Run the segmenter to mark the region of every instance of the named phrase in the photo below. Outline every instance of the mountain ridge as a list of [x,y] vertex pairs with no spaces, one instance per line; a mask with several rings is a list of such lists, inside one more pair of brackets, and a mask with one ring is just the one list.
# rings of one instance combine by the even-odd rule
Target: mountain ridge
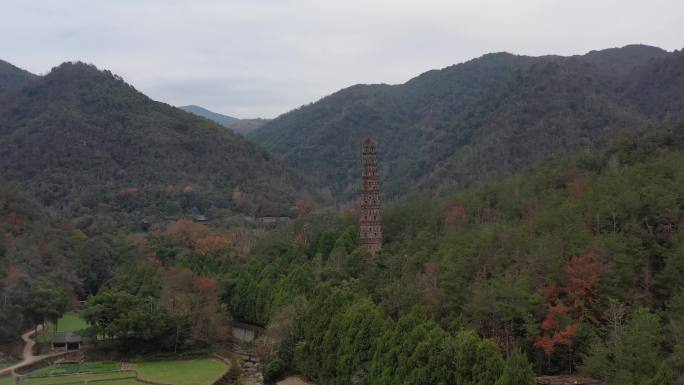
[[0,59],[0,93],[12,91],[16,90],[22,87],[38,77],[38,76]]
[[159,220],[202,213],[218,215],[220,211],[249,213],[255,215],[288,214],[299,191],[307,189],[308,182],[287,168],[272,161],[266,151],[220,125],[151,99],[109,71],[102,71],[91,65],[77,62],[62,64],[43,77],[19,90],[0,96],[0,170],[6,178],[19,183],[48,207],[69,217],[97,216],[102,212],[134,227],[141,219]]
[[[374,136],[379,142],[381,167],[380,172],[385,198],[390,200],[415,193],[440,193],[518,172],[556,154],[602,145],[621,130],[634,131],[649,124],[673,122],[684,116],[681,98],[671,97],[684,94],[684,82],[677,74],[677,66],[684,55],[681,51],[669,52],[651,46],[631,45],[625,47],[591,52],[585,55],[532,57],[502,53],[494,53],[441,69],[428,71],[398,85],[377,84],[351,86],[280,116],[248,136],[302,172],[320,177],[343,201],[356,198],[360,173],[359,146],[364,136]],[[638,97],[640,90],[651,89],[655,100],[663,92],[653,86],[654,76],[661,76],[669,85],[669,97],[661,104],[644,102],[644,106],[639,105]],[[664,72],[657,69],[668,65]]]

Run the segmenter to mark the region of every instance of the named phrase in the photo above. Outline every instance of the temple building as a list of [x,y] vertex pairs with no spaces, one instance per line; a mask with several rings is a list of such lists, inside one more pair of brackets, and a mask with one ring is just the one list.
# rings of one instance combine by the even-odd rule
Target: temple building
[[377,167],[377,143],[370,138],[366,138],[362,145],[362,162],[363,166],[362,179],[362,185],[361,210],[359,218],[360,243],[365,246],[370,253],[374,254],[381,250],[382,244],[382,235],[380,209],[380,194]]

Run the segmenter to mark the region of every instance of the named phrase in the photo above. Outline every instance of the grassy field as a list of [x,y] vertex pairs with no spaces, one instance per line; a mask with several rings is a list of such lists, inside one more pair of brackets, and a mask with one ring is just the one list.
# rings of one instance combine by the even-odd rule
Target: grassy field
[[28,377],[21,380],[20,385],[53,385],[78,382],[83,382],[97,380],[107,380],[130,379],[135,380],[135,372],[131,371],[116,371],[112,372],[105,372],[89,374],[79,374],[59,376],[39,377]]
[[[98,385],[146,385],[136,379],[136,371],[119,371],[120,365],[116,362],[86,362],[81,364],[61,364],[43,368],[33,371],[21,380],[19,385],[57,385],[71,383],[76,383]],[[182,361],[164,361],[140,362],[135,364],[138,376],[143,379],[167,384],[180,385],[210,385],[220,377],[228,367],[225,363],[217,359],[208,358]],[[11,381],[6,383],[0,383],[0,385],[11,385]]]
[[[11,385],[12,383],[12,377],[10,376],[6,376],[4,377],[0,377],[0,385]],[[112,385],[114,385],[113,383]]]
[[[77,332],[85,329],[89,326],[82,317],[76,313],[65,313],[62,318],[60,318],[57,324],[57,332]],[[55,325],[49,322],[47,327],[43,332],[39,332],[37,340],[40,343],[46,343],[51,341],[55,330]]]
[[27,375],[30,377],[41,377],[53,375],[60,375],[76,373],[90,372],[94,373],[101,372],[109,372],[117,370],[120,368],[120,364],[116,362],[108,362],[102,361],[100,362],[86,362],[79,364],[60,364],[49,366],[33,371]]
[[121,379],[119,380],[110,380],[97,382],[92,385],[148,385],[135,379]]
[[78,314],[74,313],[66,313],[59,321],[57,331],[60,332],[77,332],[85,329],[89,326],[84,319]]
[[147,380],[169,384],[182,385],[209,385],[219,378],[227,368],[227,365],[221,361],[216,359],[195,359],[197,360],[177,361],[143,362],[135,364],[140,377]]

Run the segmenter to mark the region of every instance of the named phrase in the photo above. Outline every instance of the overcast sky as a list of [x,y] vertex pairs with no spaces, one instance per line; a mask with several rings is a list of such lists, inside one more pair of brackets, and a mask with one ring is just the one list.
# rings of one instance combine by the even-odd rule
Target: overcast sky
[[401,83],[427,70],[444,67],[492,52],[503,51],[531,55],[556,54],[568,55],[634,43],[655,45],[670,50],[684,48],[684,0],[491,0],[487,1],[431,0],[202,0],[186,1],[164,0],[0,0],[0,58],[40,75],[65,60],[81,60],[111,70],[151,97],[174,105],[197,104],[218,112],[242,118],[275,116],[356,83]]

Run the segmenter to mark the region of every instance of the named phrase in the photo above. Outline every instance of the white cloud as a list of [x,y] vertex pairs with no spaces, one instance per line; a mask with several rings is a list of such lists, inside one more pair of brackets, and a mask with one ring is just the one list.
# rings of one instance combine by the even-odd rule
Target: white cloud
[[677,17],[684,14],[684,2],[677,0],[634,1],[630,0],[517,0],[444,1],[438,0],[228,0],[218,1],[129,0],[105,1],[79,0],[4,0],[0,17],[0,57],[33,72],[44,73],[64,60],[83,60],[113,71],[153,98],[173,104],[198,104],[217,111],[241,117],[274,116],[355,83],[402,82],[427,70],[442,67],[495,51],[534,55],[553,54],[579,54],[591,50],[637,43],[653,44],[669,50],[683,47],[684,25]]

